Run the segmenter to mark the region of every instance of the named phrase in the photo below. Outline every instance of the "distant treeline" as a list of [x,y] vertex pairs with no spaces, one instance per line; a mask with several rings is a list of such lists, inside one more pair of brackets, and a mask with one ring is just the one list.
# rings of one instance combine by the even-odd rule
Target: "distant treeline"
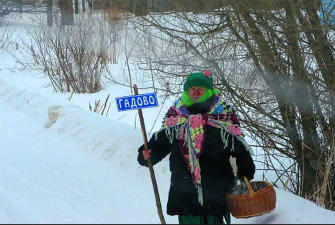
[[222,7],[222,0],[94,0],[93,7],[95,9],[117,8],[121,10],[129,12],[138,13],[157,12],[176,11],[180,12],[181,11],[190,11],[194,12],[199,11],[211,10]]
[[[224,0],[93,0],[93,8],[96,9],[117,8],[129,12],[137,13],[158,12],[175,11],[180,12],[184,11],[189,12],[199,12],[210,11],[221,8],[230,1]],[[248,8],[267,9],[271,10],[272,9],[284,8],[290,0],[238,0],[244,3]],[[310,1],[314,1],[319,8],[322,0],[307,0]]]

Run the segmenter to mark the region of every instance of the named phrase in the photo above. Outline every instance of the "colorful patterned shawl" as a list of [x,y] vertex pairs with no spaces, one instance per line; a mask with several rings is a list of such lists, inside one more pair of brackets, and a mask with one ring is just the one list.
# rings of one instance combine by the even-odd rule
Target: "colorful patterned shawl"
[[251,148],[244,139],[244,135],[242,133],[239,125],[239,121],[232,108],[220,99],[216,94],[214,97],[214,102],[210,107],[209,114],[191,114],[187,111],[186,107],[182,105],[180,97],[169,109],[163,121],[162,129],[154,134],[158,134],[161,130],[165,130],[166,135],[172,143],[175,137],[179,141],[181,153],[193,178],[193,182],[198,192],[198,200],[201,205],[203,205],[203,200],[201,182],[201,170],[199,162],[199,157],[201,156],[206,133],[205,128],[205,124],[221,129],[221,138],[225,149],[228,145],[228,139],[231,134],[233,136],[232,150],[231,148],[230,151],[234,151],[234,139],[236,138],[243,143],[247,151],[253,154]]

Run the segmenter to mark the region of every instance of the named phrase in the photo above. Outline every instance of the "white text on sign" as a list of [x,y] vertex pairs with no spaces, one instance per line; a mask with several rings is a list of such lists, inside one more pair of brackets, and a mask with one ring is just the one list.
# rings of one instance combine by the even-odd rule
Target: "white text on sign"
[[158,106],[158,103],[157,98],[155,93],[145,93],[147,94],[136,95],[120,97],[117,97],[115,98],[116,100],[118,111],[132,110],[139,109],[143,108],[154,107]]

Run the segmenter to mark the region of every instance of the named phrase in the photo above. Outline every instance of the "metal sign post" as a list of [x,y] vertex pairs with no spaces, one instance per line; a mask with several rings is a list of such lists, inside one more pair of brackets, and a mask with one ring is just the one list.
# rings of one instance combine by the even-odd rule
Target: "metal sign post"
[[[140,121],[141,127],[144,143],[145,150],[148,150],[148,144],[145,126],[144,120],[141,108],[145,108],[158,106],[158,102],[155,93],[143,94],[139,96],[137,86],[135,83],[133,87],[135,95],[131,96],[127,96],[121,97],[116,98],[117,106],[119,111],[123,111],[128,110],[137,109]],[[156,204],[161,224],[166,224],[162,211],[162,209],[159,194],[156,180],[153,167],[151,161],[150,156],[147,160],[148,167],[150,172],[150,176],[152,181],[154,193],[155,195]]]

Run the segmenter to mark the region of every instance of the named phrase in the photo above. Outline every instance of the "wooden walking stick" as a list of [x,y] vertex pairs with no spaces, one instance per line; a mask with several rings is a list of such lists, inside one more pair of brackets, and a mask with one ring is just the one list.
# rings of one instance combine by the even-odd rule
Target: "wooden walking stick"
[[[153,168],[150,157],[147,160],[148,167],[149,169],[152,182],[155,196],[156,204],[161,224],[166,224],[162,211],[162,209],[159,194],[156,180]],[[145,150],[148,150],[148,144],[145,126],[143,115],[141,109],[138,109],[138,113],[140,121],[142,133],[144,141],[144,144]],[[138,91],[137,86],[135,83],[133,86],[135,95],[138,95]]]

